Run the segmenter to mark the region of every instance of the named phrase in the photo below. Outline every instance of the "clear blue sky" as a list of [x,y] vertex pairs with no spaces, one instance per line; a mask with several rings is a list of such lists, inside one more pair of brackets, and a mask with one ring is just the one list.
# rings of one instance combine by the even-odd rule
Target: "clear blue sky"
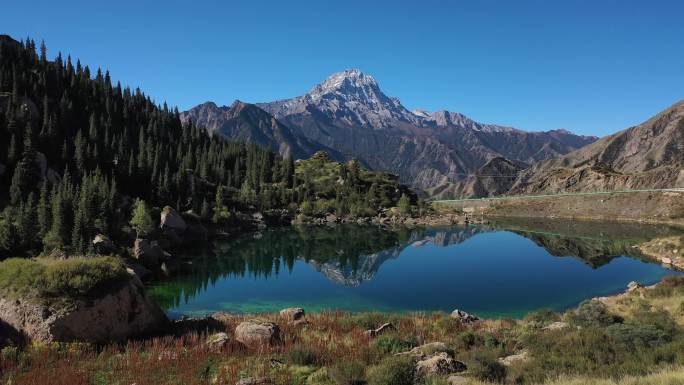
[[133,1],[3,0],[0,16],[0,33],[46,41],[50,57],[62,50],[92,67],[106,68],[125,85],[138,86],[156,100],[185,109],[208,100],[227,105],[237,98],[251,103],[301,95],[330,74],[346,68],[358,68],[375,77],[388,95],[399,97],[407,108],[446,109],[464,113],[480,121],[510,125],[529,130],[565,128],[584,134],[605,135],[640,122],[684,97],[684,0],[518,0],[332,1],[322,0],[300,1]]

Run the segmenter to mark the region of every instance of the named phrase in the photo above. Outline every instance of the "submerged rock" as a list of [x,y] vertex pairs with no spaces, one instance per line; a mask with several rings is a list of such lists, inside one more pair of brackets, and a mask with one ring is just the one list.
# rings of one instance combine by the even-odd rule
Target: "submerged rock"
[[26,334],[31,340],[46,342],[58,341],[63,342],[79,341],[88,342],[107,342],[115,340],[123,340],[129,337],[152,332],[165,325],[168,320],[162,310],[146,295],[142,282],[133,276],[130,281],[118,289],[98,299],[86,301],[77,301],[73,306],[63,309],[55,309],[31,300],[12,300],[0,297],[0,318],[14,328]]

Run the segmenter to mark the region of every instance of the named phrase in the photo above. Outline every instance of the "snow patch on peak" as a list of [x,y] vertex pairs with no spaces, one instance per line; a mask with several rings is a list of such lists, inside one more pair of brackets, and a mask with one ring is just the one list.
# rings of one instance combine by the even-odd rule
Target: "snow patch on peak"
[[422,109],[415,109],[412,113],[417,116],[423,118],[430,118],[431,116],[431,114],[429,112]]

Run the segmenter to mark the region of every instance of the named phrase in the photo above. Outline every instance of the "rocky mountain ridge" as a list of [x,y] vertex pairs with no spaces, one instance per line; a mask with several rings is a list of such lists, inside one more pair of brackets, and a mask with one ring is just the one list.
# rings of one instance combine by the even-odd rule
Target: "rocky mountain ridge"
[[[423,111],[411,112],[402,105],[398,99],[385,95],[373,77],[353,68],[334,74],[302,96],[271,102],[255,104],[288,128],[293,142],[303,144],[298,147],[291,144],[282,145],[285,140],[272,135],[249,134],[245,131],[222,128],[237,125],[231,116],[218,113],[206,103],[183,113],[184,121],[192,120],[212,131],[217,131],[228,137],[250,140],[273,147],[276,143],[287,148],[298,148],[292,154],[313,154],[305,144],[310,143],[328,151],[337,160],[357,159],[370,168],[398,174],[403,182],[420,189],[426,189],[463,179],[493,158],[502,157],[520,162],[530,163],[564,154],[592,142],[598,138],[575,135],[566,131],[528,132],[505,126],[479,123],[459,113],[446,111],[430,113]],[[264,124],[255,126],[264,129]],[[281,149],[281,154],[289,151]]]

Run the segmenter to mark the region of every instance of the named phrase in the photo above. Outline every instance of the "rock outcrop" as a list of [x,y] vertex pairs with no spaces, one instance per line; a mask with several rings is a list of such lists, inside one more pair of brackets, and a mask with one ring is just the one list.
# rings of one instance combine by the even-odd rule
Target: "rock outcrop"
[[94,238],[92,242],[94,248],[96,253],[106,255],[114,253],[116,250],[116,246],[112,240],[106,235],[102,234],[97,234]]
[[176,234],[181,235],[186,231],[187,225],[185,221],[181,215],[169,206],[165,206],[162,210],[160,216],[160,227],[162,231],[173,230]]
[[470,324],[475,322],[479,320],[479,318],[478,317],[461,310],[457,309],[455,309],[451,314],[451,318],[455,319],[461,323],[464,324]]
[[155,267],[159,265],[165,256],[164,251],[156,241],[152,241],[139,238],[134,241],[133,257],[146,267]]
[[125,339],[132,336],[154,332],[165,325],[168,320],[162,310],[146,296],[143,285],[137,277],[133,277],[130,281],[120,288],[98,299],[86,301],[78,301],[71,307],[63,309],[54,309],[31,300],[13,300],[0,297],[0,319],[14,328],[24,333],[33,341],[50,342],[56,341],[63,342],[77,341],[92,342],[106,342]]

